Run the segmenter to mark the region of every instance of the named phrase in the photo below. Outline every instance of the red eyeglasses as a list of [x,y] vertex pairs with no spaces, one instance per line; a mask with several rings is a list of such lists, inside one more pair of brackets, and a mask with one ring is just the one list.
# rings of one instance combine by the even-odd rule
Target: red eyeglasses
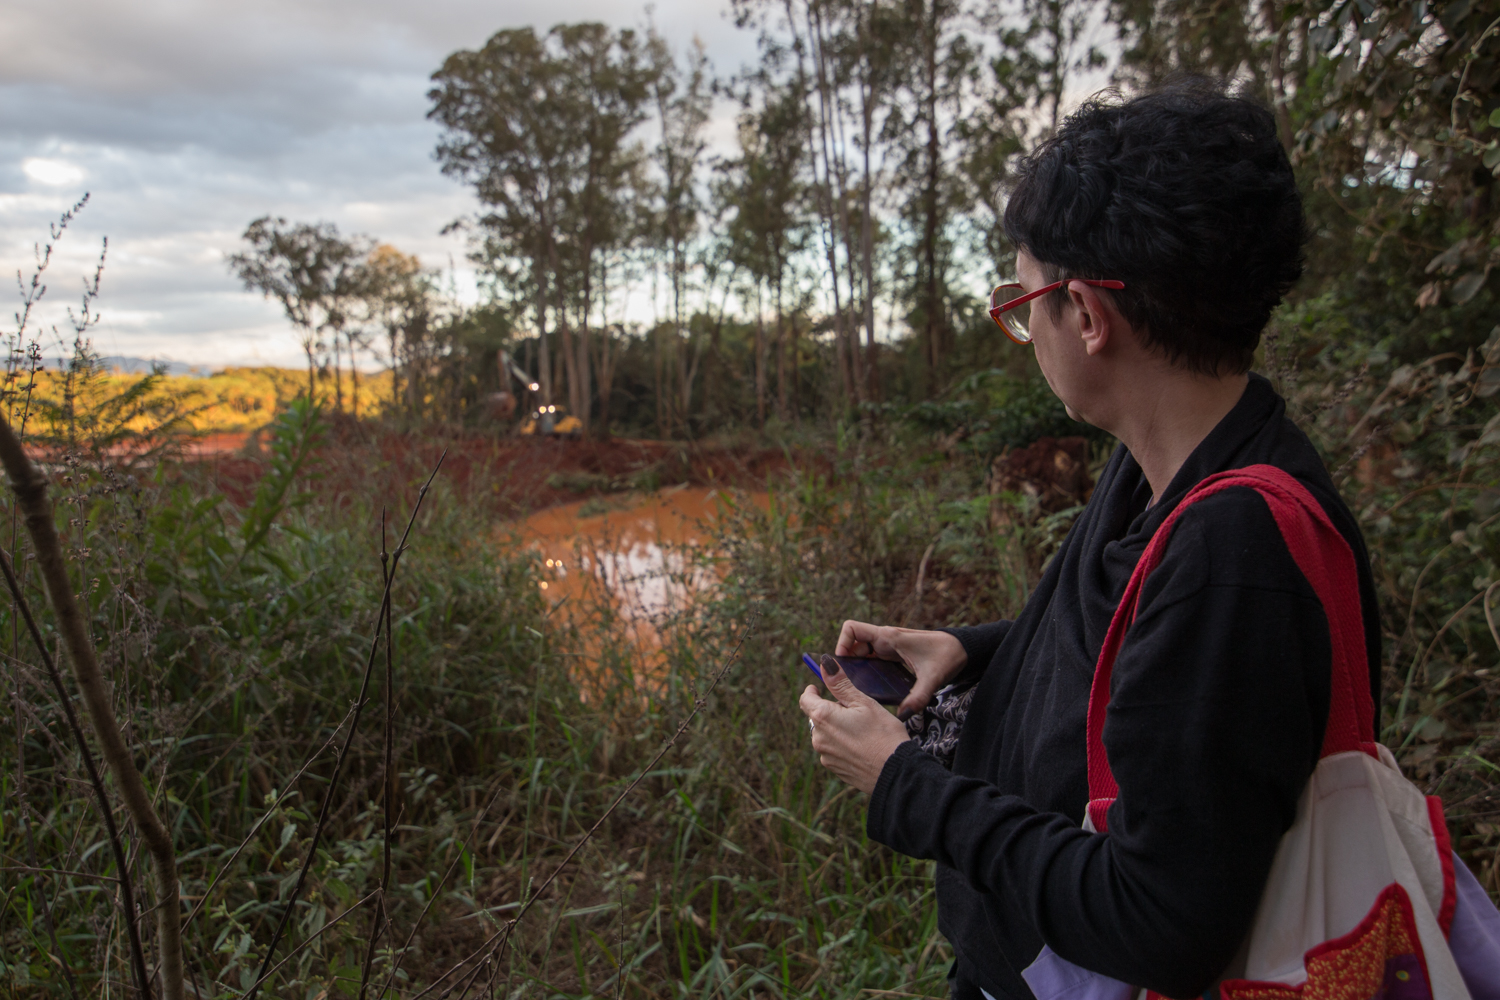
[[1030,344],[1032,337],[1029,328],[1031,301],[1052,292],[1073,280],[1077,280],[1090,286],[1122,291],[1125,286],[1123,282],[1116,280],[1065,279],[1053,283],[1027,294],[1020,283],[1008,283],[997,286],[991,293],[989,315],[1013,342],[1023,345]]

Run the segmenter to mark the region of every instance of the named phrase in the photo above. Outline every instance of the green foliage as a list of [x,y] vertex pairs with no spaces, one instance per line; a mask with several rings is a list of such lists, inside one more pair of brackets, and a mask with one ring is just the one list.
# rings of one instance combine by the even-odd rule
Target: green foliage
[[256,489],[253,500],[244,513],[240,529],[242,560],[261,547],[278,518],[287,508],[305,506],[312,498],[312,493],[293,494],[293,489],[323,437],[321,408],[306,397],[298,397],[276,419],[271,429],[268,467]]
[[1023,447],[1043,437],[1083,436],[1100,445],[1113,444],[1113,437],[1088,424],[1072,419],[1044,381],[1036,377],[1020,377],[1001,369],[980,370],[960,381],[944,400],[921,402],[898,411],[905,421],[925,431],[942,436],[986,459],[1015,447]]

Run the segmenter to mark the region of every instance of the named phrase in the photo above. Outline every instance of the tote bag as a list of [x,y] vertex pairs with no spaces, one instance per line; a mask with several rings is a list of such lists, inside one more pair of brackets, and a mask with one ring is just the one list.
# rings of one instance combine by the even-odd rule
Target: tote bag
[[[1280,843],[1253,925],[1240,957],[1215,987],[1226,1000],[1500,1000],[1500,913],[1451,847],[1439,798],[1426,796],[1402,776],[1391,752],[1374,741],[1374,718],[1354,560],[1350,548],[1314,497],[1287,472],[1260,464],[1211,476],[1195,487],[1158,529],[1134,570],[1101,649],[1091,691],[1087,725],[1089,791],[1085,829],[1107,832],[1107,810],[1118,794],[1102,739],[1113,664],[1135,614],[1144,580],[1160,562],[1177,518],[1193,503],[1229,487],[1252,487],[1264,497],[1290,552],[1322,603],[1332,635],[1331,710],[1319,761],[1298,804],[1295,821]],[[1040,1000],[1126,1000],[1151,993],[1072,964],[1046,948],[1022,975]]]

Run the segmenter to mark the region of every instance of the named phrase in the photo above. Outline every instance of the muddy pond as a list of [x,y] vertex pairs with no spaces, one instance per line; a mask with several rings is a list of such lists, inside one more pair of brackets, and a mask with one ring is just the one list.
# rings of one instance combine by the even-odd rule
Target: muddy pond
[[520,540],[541,554],[543,571],[538,583],[549,603],[578,626],[584,664],[597,663],[601,648],[603,623],[610,620],[614,634],[634,649],[636,661],[649,675],[664,664],[659,622],[720,582],[719,571],[699,558],[712,542],[712,522],[736,506],[751,503],[763,510],[768,506],[768,494],[681,485],[650,494],[597,498],[548,508],[530,515],[520,527]]

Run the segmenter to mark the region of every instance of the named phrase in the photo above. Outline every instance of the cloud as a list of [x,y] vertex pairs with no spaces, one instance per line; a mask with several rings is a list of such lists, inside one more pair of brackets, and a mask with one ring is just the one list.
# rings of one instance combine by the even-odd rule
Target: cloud
[[[420,6],[397,0],[230,3],[204,0],[54,0],[44,5],[8,0],[0,26],[0,267],[29,269],[35,243],[86,188],[93,198],[58,247],[42,324],[68,334],[65,306],[77,298],[82,277],[92,274],[105,234],[110,243],[96,341],[103,354],[160,356],[200,363],[301,363],[296,338],[274,306],[240,287],[223,266],[248,221],[265,214],[336,223],[345,232],[364,232],[416,254],[431,266],[457,265],[457,284],[469,284],[462,237],[439,235],[441,227],[475,208],[468,190],[440,175],[431,155],[438,133],[425,117],[430,73],[454,49],[477,47],[500,27],[588,20],[638,27],[646,24],[645,8],[602,0],[509,0],[501,22],[489,0],[440,0]],[[719,3],[657,0],[654,21],[679,48],[699,34],[722,72],[754,58],[754,37],[733,28]]]
[[21,166],[24,173],[33,180],[43,185],[51,187],[75,187],[83,183],[86,175],[82,168],[65,160],[32,157],[22,161]]

